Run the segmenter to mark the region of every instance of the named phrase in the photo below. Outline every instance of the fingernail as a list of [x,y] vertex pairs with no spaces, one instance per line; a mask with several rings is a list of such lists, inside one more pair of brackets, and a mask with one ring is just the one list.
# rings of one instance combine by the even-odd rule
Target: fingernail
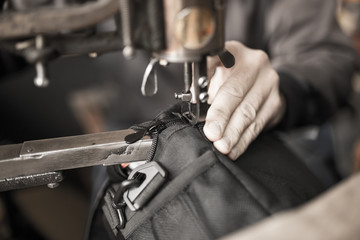
[[216,122],[212,121],[210,122],[206,122],[206,123],[204,127],[204,132],[206,136],[207,136],[209,140],[214,141],[218,140],[222,137],[220,125]]
[[235,151],[231,151],[228,155],[229,158],[234,161],[237,160],[237,155],[233,152]]
[[225,137],[215,142],[214,143],[215,148],[219,151],[224,154],[228,154],[230,151],[230,143],[228,138]]

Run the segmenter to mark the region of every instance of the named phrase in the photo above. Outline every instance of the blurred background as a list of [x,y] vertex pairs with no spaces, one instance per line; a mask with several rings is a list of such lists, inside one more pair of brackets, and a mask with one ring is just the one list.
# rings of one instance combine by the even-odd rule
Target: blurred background
[[[124,129],[134,124],[151,119],[160,111],[175,103],[173,93],[181,91],[183,86],[182,67],[171,65],[159,73],[159,92],[155,97],[146,98],[141,95],[140,88],[143,74],[150,58],[146,53],[139,51],[134,59],[126,61],[120,52],[96,56],[87,56],[57,59],[49,64],[50,85],[45,89],[35,87],[33,83],[35,71],[32,66],[24,66],[14,74],[0,77],[0,134],[2,143],[19,143],[24,141]],[[86,221],[91,191],[91,169],[65,171],[65,179],[56,190],[40,187],[4,193],[0,193],[0,239],[81,239]],[[353,81],[353,87],[356,94],[353,98],[353,112],[342,112],[332,120],[336,142],[336,156],[339,175],[345,176],[355,169],[360,169],[360,139],[353,126],[359,125],[360,89],[360,75],[358,72]],[[360,0],[339,0],[337,15],[339,22],[344,31],[351,39],[360,56]],[[111,23],[104,23],[100,28],[111,28]],[[6,54],[1,54],[0,58],[7,59]]]

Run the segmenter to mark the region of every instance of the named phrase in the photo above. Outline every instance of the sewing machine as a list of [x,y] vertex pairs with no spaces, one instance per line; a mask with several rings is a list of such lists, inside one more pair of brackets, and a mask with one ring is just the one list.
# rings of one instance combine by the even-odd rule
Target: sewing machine
[[[170,63],[184,63],[184,92],[175,93],[175,97],[183,102],[182,116],[193,125],[206,115],[208,98],[207,89],[209,82],[207,75],[206,56],[218,55],[224,64],[229,67],[234,64],[234,59],[224,48],[224,0],[99,0],[95,1],[63,0],[7,0],[0,16],[0,49],[23,57],[29,64],[33,64],[36,70],[34,84],[39,87],[45,87],[52,82],[47,73],[47,63],[55,58],[79,55],[95,55],[120,50],[126,58],[134,57],[137,49],[144,49],[152,53],[152,58],[144,74],[141,89],[142,95],[151,96],[158,92],[156,71],[157,67],[165,67]],[[0,191],[46,184],[50,187],[56,186],[62,179],[61,170],[98,165],[111,165],[134,161],[143,161],[146,157],[153,141],[147,136],[134,143],[129,143],[124,138],[133,131],[127,129],[119,131],[54,139],[31,141],[21,144],[0,146]],[[98,23],[111,18],[116,22],[116,30],[112,32],[97,32],[94,27]],[[189,91],[193,85],[193,92]]]

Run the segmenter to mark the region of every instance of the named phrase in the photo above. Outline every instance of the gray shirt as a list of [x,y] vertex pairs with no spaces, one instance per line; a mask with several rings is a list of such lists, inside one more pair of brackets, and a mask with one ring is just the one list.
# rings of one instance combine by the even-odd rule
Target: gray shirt
[[331,0],[228,0],[226,19],[226,35],[228,40],[238,40],[250,47],[266,51],[270,58],[273,66],[278,72],[280,77],[280,88],[287,101],[287,112],[282,123],[283,127],[292,127],[305,124],[320,123],[334,113],[336,109],[345,104],[351,90],[351,78],[355,68],[356,55],[349,40],[341,30],[336,19],[336,0]]

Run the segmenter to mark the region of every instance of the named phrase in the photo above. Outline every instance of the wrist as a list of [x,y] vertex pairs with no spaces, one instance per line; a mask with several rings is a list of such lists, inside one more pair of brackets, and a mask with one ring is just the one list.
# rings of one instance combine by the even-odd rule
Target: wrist
[[283,108],[282,116],[277,124],[277,128],[282,129],[289,129],[303,124],[304,118],[307,114],[307,95],[302,84],[290,74],[282,72],[278,72],[279,76],[279,94],[281,95]]

